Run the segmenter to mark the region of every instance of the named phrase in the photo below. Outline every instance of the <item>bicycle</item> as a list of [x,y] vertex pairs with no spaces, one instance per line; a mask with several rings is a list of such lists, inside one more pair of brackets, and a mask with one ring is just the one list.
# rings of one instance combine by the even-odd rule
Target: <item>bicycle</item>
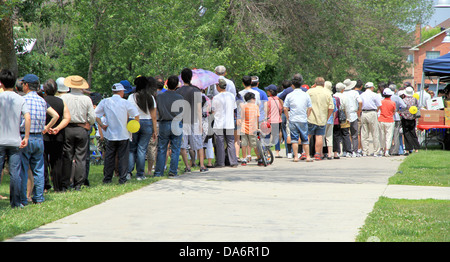
[[269,146],[265,146],[262,141],[262,136],[261,131],[257,131],[257,138],[256,142],[257,150],[259,155],[259,159],[261,159],[265,167],[272,164],[274,160],[273,154]]

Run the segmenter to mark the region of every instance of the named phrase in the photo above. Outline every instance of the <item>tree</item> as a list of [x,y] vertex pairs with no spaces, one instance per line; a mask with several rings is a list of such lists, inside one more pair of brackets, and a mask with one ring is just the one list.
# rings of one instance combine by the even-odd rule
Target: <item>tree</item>
[[13,33],[13,22],[12,17],[14,13],[14,6],[19,1],[14,1],[0,0],[0,68],[7,68],[14,72],[17,76],[18,72],[16,53],[14,42]]

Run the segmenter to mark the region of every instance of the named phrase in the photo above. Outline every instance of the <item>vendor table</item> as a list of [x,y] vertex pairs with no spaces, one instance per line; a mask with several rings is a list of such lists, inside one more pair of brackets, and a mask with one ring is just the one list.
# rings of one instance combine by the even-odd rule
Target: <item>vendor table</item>
[[450,126],[446,125],[417,125],[417,129],[424,131],[425,129],[425,139],[422,143],[424,144],[426,149],[427,149],[427,145],[431,140],[435,140],[441,144],[442,144],[444,151],[445,149],[444,137],[447,130],[448,129],[450,129]]

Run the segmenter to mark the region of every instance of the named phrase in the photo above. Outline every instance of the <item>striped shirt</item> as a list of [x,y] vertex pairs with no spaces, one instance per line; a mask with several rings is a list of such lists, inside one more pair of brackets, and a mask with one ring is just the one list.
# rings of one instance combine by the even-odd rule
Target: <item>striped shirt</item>
[[[50,107],[45,100],[41,97],[35,91],[31,91],[24,96],[25,102],[29,109],[31,119],[30,134],[37,133],[42,133],[45,127],[46,119],[46,110]],[[25,132],[24,118],[22,116],[21,133]]]
[[257,132],[258,126],[258,119],[260,115],[259,111],[259,107],[256,104],[252,103],[247,103],[243,105],[242,112],[244,114],[243,121],[241,127],[241,133],[253,135],[256,130]]

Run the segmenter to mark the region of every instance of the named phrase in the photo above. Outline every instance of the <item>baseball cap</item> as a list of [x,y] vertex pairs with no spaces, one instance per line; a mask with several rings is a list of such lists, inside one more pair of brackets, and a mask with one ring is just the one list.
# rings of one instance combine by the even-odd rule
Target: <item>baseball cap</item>
[[367,82],[365,85],[366,88],[374,87],[374,86],[373,82]]
[[226,81],[223,79],[219,79],[218,84],[221,89],[225,89],[227,85]]
[[119,83],[117,83],[113,85],[112,90],[113,91],[125,91],[125,89],[123,85]]
[[28,83],[37,83],[39,82],[39,78],[36,75],[32,74],[28,74],[23,77],[22,81]]
[[277,87],[273,84],[270,85],[264,88],[266,91],[271,90],[277,91]]

